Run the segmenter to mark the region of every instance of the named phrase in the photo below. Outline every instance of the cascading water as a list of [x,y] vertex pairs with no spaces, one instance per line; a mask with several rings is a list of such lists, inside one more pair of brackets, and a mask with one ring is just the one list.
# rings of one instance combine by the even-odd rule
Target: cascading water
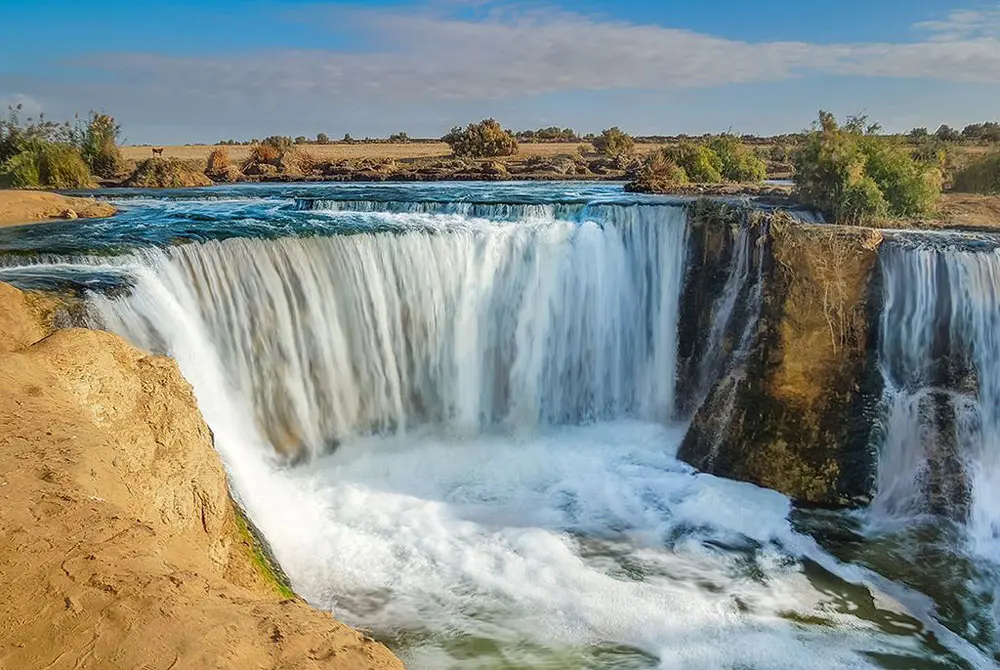
[[[910,667],[990,667],[981,650],[937,623],[930,600],[864,567],[838,562],[793,526],[791,501],[775,492],[699,474],[674,457],[685,427],[674,416],[678,305],[685,268],[685,210],[662,202],[621,201],[620,187],[559,185],[345,187],[253,187],[209,192],[207,201],[185,200],[183,194],[128,202],[123,216],[88,228],[46,227],[48,238],[0,236],[0,246],[28,253],[32,244],[57,255],[0,270],[2,279],[87,287],[93,319],[147,349],[172,354],[193,386],[238,496],[300,593],[351,623],[375,629],[413,668],[803,668]],[[761,311],[762,269],[750,235],[741,231],[722,295],[714,300],[706,378],[734,366]],[[274,452],[303,457],[293,466]]]
[[889,418],[879,471],[879,493],[874,504],[875,513],[892,517],[934,512],[948,514],[963,523],[976,550],[995,560],[1000,559],[1000,250],[974,250],[897,244],[884,251],[881,258],[884,298],[880,356],[887,384]]

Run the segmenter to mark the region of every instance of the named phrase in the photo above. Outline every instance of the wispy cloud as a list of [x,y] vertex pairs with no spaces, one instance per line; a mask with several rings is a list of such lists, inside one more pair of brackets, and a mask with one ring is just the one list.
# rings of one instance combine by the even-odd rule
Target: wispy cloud
[[926,37],[909,43],[866,43],[820,44],[796,41],[742,41],[658,25],[642,25],[591,16],[542,5],[500,0],[431,0],[426,6],[406,12],[355,8],[317,11],[313,23],[327,22],[332,30],[348,31],[366,47],[362,51],[282,49],[248,53],[182,57],[153,53],[107,53],[85,55],[68,64],[76,72],[92,72],[105,94],[141,101],[153,115],[165,116],[169,110],[213,110],[217,113],[267,118],[313,109],[342,110],[364,106],[391,106],[512,100],[571,91],[661,91],[792,80],[818,74],[863,77],[927,78],[953,82],[1000,83],[1000,6],[994,11],[955,11],[943,19],[914,25]]
[[958,41],[978,39],[995,39],[1000,37],[1000,5],[995,9],[982,11],[966,10],[960,10],[951,12],[946,19],[918,22],[915,27],[929,34],[930,39],[937,41]]
[[[871,76],[936,78],[945,80],[1000,83],[1000,42],[994,36],[1000,12],[955,12],[944,21],[921,23],[918,27],[931,33],[931,40],[909,43],[819,45],[801,42],[744,42],[673,28],[594,19],[581,14],[549,8],[489,3],[493,5],[486,19],[473,20],[432,13],[399,14],[382,11],[355,11],[345,15],[355,29],[366,33],[372,48],[366,52],[284,50],[254,55],[183,58],[150,54],[111,54],[87,57],[83,65],[120,75],[133,86],[151,83],[194,95],[230,95],[258,101],[269,95],[320,97],[367,96],[388,101],[409,100],[501,99],[570,90],[665,89],[776,81],[817,73]],[[485,5],[481,0],[450,0],[465,5]]]

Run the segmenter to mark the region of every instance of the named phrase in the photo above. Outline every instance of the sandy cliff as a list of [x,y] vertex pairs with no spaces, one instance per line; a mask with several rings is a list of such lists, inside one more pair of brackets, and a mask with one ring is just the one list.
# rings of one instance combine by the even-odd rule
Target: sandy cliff
[[294,598],[284,598],[267,569],[255,557],[229,498],[224,472],[214,451],[210,432],[197,410],[191,390],[172,360],[142,353],[113,334],[78,329],[49,332],[45,322],[51,312],[51,304],[0,283],[0,507],[0,669],[31,668],[399,668],[403,666],[386,648]]

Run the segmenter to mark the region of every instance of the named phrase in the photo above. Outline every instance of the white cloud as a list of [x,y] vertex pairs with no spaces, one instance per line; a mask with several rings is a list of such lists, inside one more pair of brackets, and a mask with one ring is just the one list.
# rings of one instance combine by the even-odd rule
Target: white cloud
[[952,11],[945,20],[935,20],[919,22],[915,27],[930,34],[931,39],[937,41],[960,41],[964,40],[1000,37],[1000,5],[996,9],[983,11],[961,10]]
[[[65,97],[83,90],[89,104],[131,111],[166,128],[174,118],[266,120],[364,117],[373,110],[394,110],[381,116],[399,118],[417,107],[448,109],[479,102],[492,106],[541,95],[578,91],[661,91],[796,80],[819,74],[861,77],[926,78],[952,82],[1000,84],[1000,10],[952,12],[943,19],[914,25],[923,39],[907,43],[865,43],[821,44],[796,41],[747,42],[658,25],[640,25],[509,0],[429,0],[421,9],[404,12],[366,9],[317,10],[310,20],[352,34],[352,42],[366,44],[365,51],[289,49],[183,57],[151,53],[93,53],[66,64],[74,68],[72,82],[35,81],[31,87],[19,79],[7,88]],[[80,75],[81,67],[97,75],[90,86]]]
[[[252,104],[271,104],[270,98],[333,99],[346,96],[392,101],[506,99],[571,90],[663,90],[785,80],[815,73],[889,77],[915,77],[1000,84],[1000,41],[986,34],[993,30],[1000,12],[955,12],[945,21],[919,23],[918,27],[932,32],[932,40],[910,43],[820,45],[801,42],[746,42],[666,27],[597,20],[573,12],[499,4],[491,8],[486,19],[472,20],[431,13],[396,13],[355,10],[343,17],[368,36],[373,47],[369,52],[283,50],[253,55],[184,58],[147,54],[110,54],[87,59],[88,66],[117,73],[133,85],[167,87],[179,95],[240,99]],[[470,7],[488,4],[478,0],[450,0]]]

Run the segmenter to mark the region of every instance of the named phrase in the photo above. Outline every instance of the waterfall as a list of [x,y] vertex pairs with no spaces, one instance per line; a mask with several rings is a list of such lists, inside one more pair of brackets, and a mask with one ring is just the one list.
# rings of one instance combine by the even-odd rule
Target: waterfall
[[872,507],[882,517],[903,517],[928,513],[945,513],[964,522],[974,549],[996,557],[1000,532],[1000,250],[974,250],[917,246],[891,242],[883,251],[880,260],[884,295],[880,355],[886,386],[887,427],[879,468],[878,494]]
[[157,295],[170,294],[202,321],[224,370],[229,393],[239,398],[278,452],[289,455],[324,453],[348,436],[401,431],[428,423],[463,435],[491,429],[524,430],[539,424],[581,423],[612,418],[670,419],[673,409],[678,305],[684,265],[686,218],[683,207],[612,207],[578,221],[560,220],[543,211],[518,221],[474,219],[461,214],[385,213],[386,230],[327,236],[215,240],[144,252],[135,262],[145,268],[126,297],[92,299],[103,324],[147,348],[170,353],[177,345],[161,318]]

